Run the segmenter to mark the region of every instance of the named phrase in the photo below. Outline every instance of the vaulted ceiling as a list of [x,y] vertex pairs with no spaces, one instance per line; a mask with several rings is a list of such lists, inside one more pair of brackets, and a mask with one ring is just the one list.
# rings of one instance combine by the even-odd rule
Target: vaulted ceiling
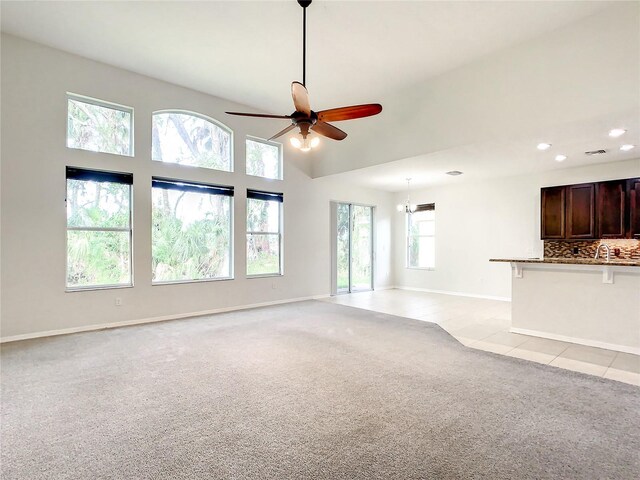
[[[376,101],[385,106],[382,116],[340,124],[351,135],[341,144],[324,143],[318,151],[314,177],[351,171],[357,183],[392,190],[403,189],[404,176],[429,177],[447,167],[473,172],[474,165],[485,174],[519,174],[535,168],[558,168],[553,162],[540,166],[536,152],[526,150],[538,138],[582,153],[602,129],[624,124],[631,135],[639,135],[640,30],[637,2],[484,2],[351,2],[315,0],[308,10],[308,46],[307,81],[314,109]],[[301,9],[294,0],[270,2],[1,2],[2,31],[100,61],[252,106],[257,110],[283,113],[291,111],[290,82],[301,78]],[[634,152],[602,160],[609,161],[633,158]],[[372,180],[378,174],[393,180]],[[284,126],[274,120],[274,132]]]

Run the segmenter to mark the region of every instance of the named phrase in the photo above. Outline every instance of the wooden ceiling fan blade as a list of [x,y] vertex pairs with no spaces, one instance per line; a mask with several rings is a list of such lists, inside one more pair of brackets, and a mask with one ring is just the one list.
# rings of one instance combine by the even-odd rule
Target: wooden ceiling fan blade
[[288,119],[289,119],[293,118],[289,115],[284,115],[262,114],[248,113],[236,112],[224,112],[227,114],[239,116],[246,116],[250,117],[267,118]]
[[332,125],[325,122],[319,121],[310,128],[315,132],[326,137],[336,140],[342,140],[347,137],[347,133]]
[[271,141],[285,134],[296,127],[294,126],[296,125],[292,124],[274,135],[267,140]]
[[296,111],[304,113],[307,117],[311,115],[310,101],[309,100],[308,92],[305,86],[299,82],[295,81],[292,84],[291,89],[294,106]]
[[325,110],[318,112],[318,121],[340,121],[361,118],[379,114],[382,110],[382,106],[379,104],[364,104],[362,105],[358,105],[342,107]]

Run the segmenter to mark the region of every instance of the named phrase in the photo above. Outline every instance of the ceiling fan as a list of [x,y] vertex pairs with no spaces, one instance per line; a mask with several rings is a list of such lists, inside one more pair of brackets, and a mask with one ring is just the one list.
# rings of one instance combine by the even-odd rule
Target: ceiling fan
[[347,133],[327,122],[355,119],[376,115],[382,111],[382,106],[378,104],[369,104],[340,107],[316,112],[311,110],[308,92],[306,86],[306,9],[313,0],[296,0],[303,9],[303,82],[292,81],[291,90],[295,111],[289,115],[260,114],[236,112],[225,112],[228,114],[242,116],[265,118],[286,119],[290,120],[291,124],[268,139],[275,139],[296,128],[299,129],[301,139],[294,137],[290,139],[293,146],[303,151],[308,151],[319,143],[319,137],[308,139],[310,130],[318,134],[334,140],[342,140],[347,137]]

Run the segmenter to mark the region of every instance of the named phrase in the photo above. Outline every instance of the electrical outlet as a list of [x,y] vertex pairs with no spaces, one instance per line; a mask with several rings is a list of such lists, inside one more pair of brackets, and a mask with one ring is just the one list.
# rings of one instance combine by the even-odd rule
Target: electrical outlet
[[276,283],[272,283],[272,289],[277,289]]
[[122,299],[120,297],[116,297],[115,300],[115,306],[122,306]]

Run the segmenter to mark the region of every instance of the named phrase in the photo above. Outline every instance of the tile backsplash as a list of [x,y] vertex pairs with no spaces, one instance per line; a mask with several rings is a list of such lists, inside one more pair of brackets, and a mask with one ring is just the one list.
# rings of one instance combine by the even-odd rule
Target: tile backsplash
[[[544,241],[544,257],[549,258],[594,258],[597,247],[601,244],[607,244],[611,249],[611,258],[640,260],[640,240],[630,239],[601,239],[603,240],[577,241],[549,240]],[[606,252],[604,248],[600,252],[600,256],[606,256]],[[619,249],[619,255],[615,256],[614,249]],[[578,253],[573,253],[576,248]]]

